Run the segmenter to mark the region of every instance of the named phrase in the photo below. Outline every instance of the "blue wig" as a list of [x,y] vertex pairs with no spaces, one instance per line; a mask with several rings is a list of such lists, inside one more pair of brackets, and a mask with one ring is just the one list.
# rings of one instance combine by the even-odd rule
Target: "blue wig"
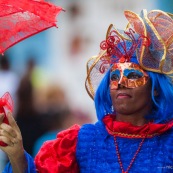
[[[171,79],[167,75],[151,72],[147,72],[150,77],[152,85],[151,94],[152,99],[153,103],[152,113],[151,114],[147,116],[147,118],[151,118],[156,123],[163,123],[173,118],[173,85]],[[94,100],[98,120],[102,120],[103,117],[107,114],[111,114],[112,112],[112,101],[110,95],[110,86],[109,88],[110,82],[110,70],[108,70],[97,89]],[[155,90],[158,93],[155,97]]]

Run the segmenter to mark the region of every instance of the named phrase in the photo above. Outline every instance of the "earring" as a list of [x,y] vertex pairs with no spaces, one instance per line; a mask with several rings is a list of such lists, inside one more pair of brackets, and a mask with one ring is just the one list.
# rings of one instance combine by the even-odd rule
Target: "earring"
[[114,108],[112,104],[111,108],[111,112],[114,113]]

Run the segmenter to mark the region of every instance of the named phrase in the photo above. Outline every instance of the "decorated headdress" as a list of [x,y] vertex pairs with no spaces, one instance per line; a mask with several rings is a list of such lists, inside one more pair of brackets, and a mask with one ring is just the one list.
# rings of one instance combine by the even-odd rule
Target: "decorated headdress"
[[106,40],[101,43],[100,46],[101,49],[99,55],[91,57],[87,63],[87,76],[85,84],[87,91],[91,98],[94,98],[95,93],[100,82],[103,77],[107,71],[113,63],[122,62],[131,62],[134,56],[137,62],[144,70],[169,75],[173,74],[173,23],[172,14],[164,12],[160,10],[152,10],[148,14],[146,10],[142,10],[140,15],[130,11],[124,11],[125,16],[129,22],[125,30],[118,30],[115,26],[111,24],[108,29],[106,37]]

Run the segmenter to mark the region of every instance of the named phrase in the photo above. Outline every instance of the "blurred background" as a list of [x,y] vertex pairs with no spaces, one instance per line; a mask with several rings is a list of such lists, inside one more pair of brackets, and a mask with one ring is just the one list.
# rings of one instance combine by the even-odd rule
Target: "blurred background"
[[[149,11],[153,9],[158,9],[173,13],[173,4],[171,0],[142,0],[138,1],[134,0],[85,0],[52,0],[51,2],[64,8],[67,12],[62,12],[57,18],[58,28],[52,28],[27,39],[10,48],[0,60],[0,79],[1,83],[0,90],[1,97],[6,91],[10,92],[14,101],[14,116],[21,130],[26,151],[35,156],[43,142],[46,140],[55,138],[58,132],[75,124],[94,123],[96,119],[93,100],[89,97],[85,89],[86,67],[87,60],[92,56],[98,54],[100,42],[104,40],[108,26],[112,23],[119,28],[122,29],[126,26],[127,22],[123,14],[123,10],[131,10],[139,14],[142,8]],[[7,160],[4,154],[0,152],[0,173],[3,168]]]

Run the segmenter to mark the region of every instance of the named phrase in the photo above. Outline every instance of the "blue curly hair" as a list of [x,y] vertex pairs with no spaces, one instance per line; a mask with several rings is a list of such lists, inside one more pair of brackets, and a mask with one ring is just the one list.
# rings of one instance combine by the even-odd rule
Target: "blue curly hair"
[[[173,102],[173,84],[171,78],[166,75],[147,71],[148,74],[151,80],[152,85],[151,94],[153,104],[152,113],[153,114],[148,115],[147,118],[151,118],[156,123],[164,123],[172,119],[173,117],[173,110],[172,106]],[[111,106],[112,108],[112,101],[110,95],[110,86],[109,88],[110,80],[110,69],[109,69],[102,80],[96,92],[94,99],[97,116],[98,120],[102,120],[102,119],[106,114],[111,113],[112,113]],[[154,94],[156,90],[158,94],[156,97]]]

